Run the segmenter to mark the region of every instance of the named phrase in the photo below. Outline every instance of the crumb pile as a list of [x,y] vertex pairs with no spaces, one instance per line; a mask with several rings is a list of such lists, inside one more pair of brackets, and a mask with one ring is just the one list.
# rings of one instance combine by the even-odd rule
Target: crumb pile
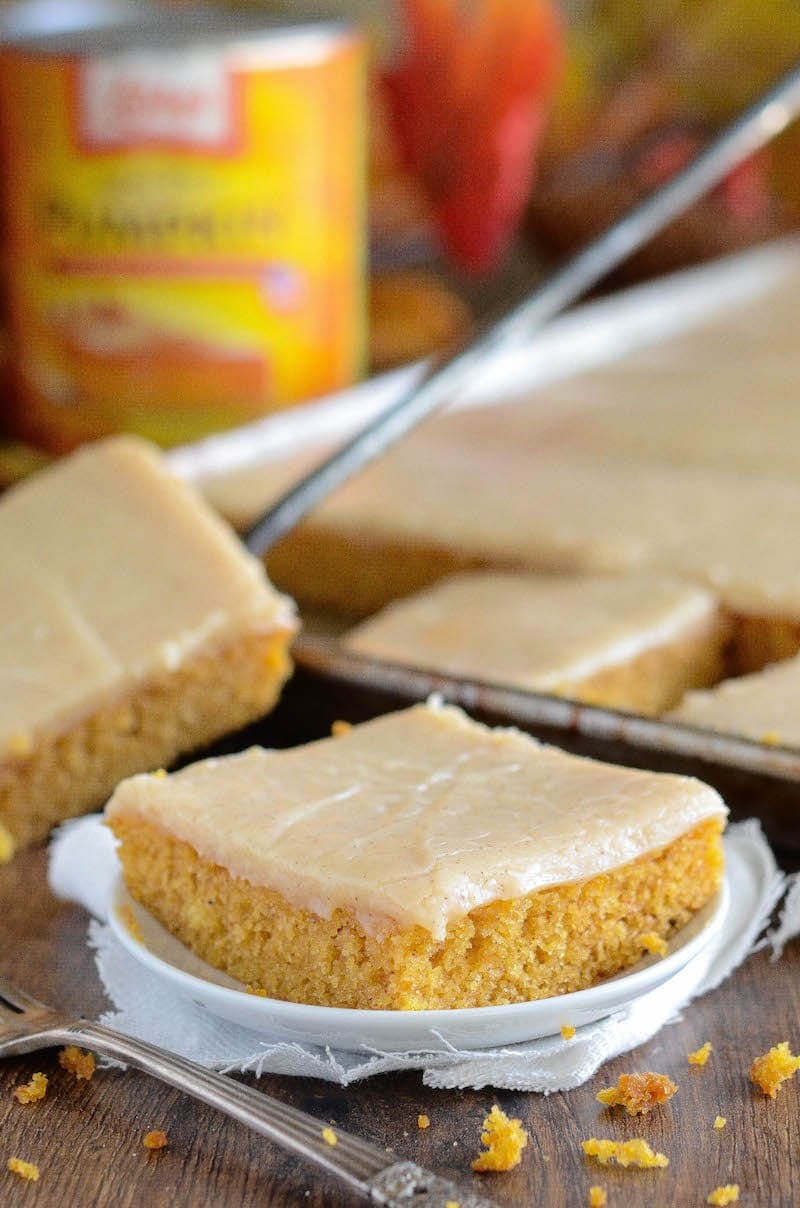
[[787,1042],[780,1042],[765,1054],[758,1057],[753,1061],[750,1071],[751,1081],[760,1087],[765,1095],[774,1098],[781,1084],[793,1076],[800,1066],[800,1056],[793,1056]]
[[725,1208],[725,1206],[738,1202],[740,1189],[738,1184],[726,1184],[718,1187],[708,1195],[706,1203],[717,1208]]
[[508,1171],[520,1164],[522,1153],[528,1142],[528,1135],[519,1119],[511,1119],[495,1104],[483,1122],[480,1140],[486,1151],[481,1153],[472,1163],[472,1169],[479,1172],[493,1172]]
[[143,1138],[143,1145],[146,1149],[154,1151],[165,1148],[168,1144],[168,1139],[166,1133],[161,1130],[150,1130]]
[[622,1106],[631,1115],[644,1114],[671,1098],[678,1088],[668,1076],[656,1073],[647,1072],[620,1075],[617,1086],[601,1090],[596,1097],[599,1102],[609,1107]]
[[10,1157],[7,1162],[7,1168],[10,1172],[27,1181],[37,1181],[40,1176],[40,1172],[39,1168],[36,1164],[28,1162],[17,1157]]
[[28,1083],[17,1087],[13,1093],[18,1102],[22,1104],[30,1104],[41,1100],[45,1097],[48,1086],[48,1078],[43,1072],[35,1072]]
[[712,1046],[711,1042],[705,1042],[701,1047],[687,1055],[687,1060],[690,1065],[700,1067],[705,1066],[709,1058],[712,1051]]
[[70,1045],[61,1050],[59,1054],[59,1064],[65,1070],[71,1073],[79,1080],[90,1080],[95,1072],[96,1065],[94,1055],[90,1052],[84,1052],[74,1045]]
[[590,1138],[582,1143],[584,1153],[604,1165],[616,1163],[623,1167],[635,1166],[643,1169],[665,1167],[669,1164],[669,1160],[664,1154],[654,1151],[644,1139],[636,1138],[626,1141],[616,1141],[609,1139]]

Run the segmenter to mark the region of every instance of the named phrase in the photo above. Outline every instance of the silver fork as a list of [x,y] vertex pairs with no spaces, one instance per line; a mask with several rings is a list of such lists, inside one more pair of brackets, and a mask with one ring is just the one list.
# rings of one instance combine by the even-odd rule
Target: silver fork
[[219,1110],[302,1157],[336,1175],[355,1192],[386,1208],[443,1208],[454,1201],[462,1208],[497,1208],[491,1201],[465,1190],[409,1161],[399,1161],[392,1155],[337,1128],[334,1146],[325,1140],[326,1126],[315,1118],[247,1086],[145,1042],[84,1019],[67,1017],[26,994],[0,976],[0,1059],[58,1045],[77,1044],[133,1066]]

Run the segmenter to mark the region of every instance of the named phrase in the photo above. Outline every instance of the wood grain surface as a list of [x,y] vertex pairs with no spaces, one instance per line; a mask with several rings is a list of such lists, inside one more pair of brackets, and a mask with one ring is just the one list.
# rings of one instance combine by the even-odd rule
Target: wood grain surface
[[[500,1205],[571,1207],[588,1204],[588,1187],[598,1183],[607,1190],[609,1208],[700,1205],[717,1184],[739,1182],[742,1205],[789,1206],[800,1203],[800,1075],[782,1087],[774,1101],[765,1098],[747,1079],[751,1059],[782,1039],[800,1048],[800,955],[792,945],[779,963],[757,953],[724,986],[688,1008],[682,1021],[669,1026],[645,1046],[608,1064],[588,1086],[551,1096],[491,1091],[434,1091],[424,1087],[419,1074],[384,1076],[344,1089],[314,1080],[264,1077],[257,1083],[262,1090],[470,1186],[479,1187]],[[360,1202],[329,1179],[236,1124],[134,1071],[100,1070],[90,1082],[79,1082],[59,1068],[54,1050],[0,1064],[0,1206],[54,1206],[61,1208],[242,1208],[289,1205],[341,1208]],[[8,976],[47,1002],[77,1013],[98,1013],[106,1005],[86,939],[87,917],[82,911],[54,900],[46,887],[44,850],[23,853],[0,871],[0,966]],[[531,1136],[520,1167],[508,1174],[472,1175],[469,1163],[478,1151],[481,1120],[494,1102],[523,1121]],[[602,1108],[595,1100],[595,1092],[633,1069],[668,1073],[680,1086],[672,1101],[641,1120]],[[671,1158],[668,1169],[648,1171],[603,1168],[583,1157],[580,1141],[590,1135],[620,1139],[640,1135]],[[46,1100],[24,1107],[12,1097],[13,1088],[41,1069],[51,1078]],[[4,1168],[11,1155],[38,1163],[42,1174],[38,1183],[23,1183]],[[168,1149],[148,1153],[141,1142],[146,1131],[159,1128],[169,1135]],[[714,1045],[706,1067],[690,1069],[685,1055],[708,1040]],[[431,1127],[420,1132],[416,1116],[428,1113]],[[728,1118],[722,1132],[712,1128],[717,1113]]]

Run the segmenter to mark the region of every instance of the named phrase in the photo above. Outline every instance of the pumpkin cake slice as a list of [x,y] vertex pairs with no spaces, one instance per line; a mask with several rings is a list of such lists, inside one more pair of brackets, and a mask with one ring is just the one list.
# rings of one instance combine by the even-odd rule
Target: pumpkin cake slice
[[760,671],[726,680],[709,690],[689,692],[680,704],[668,716],[673,720],[704,729],[750,739],[768,746],[800,747],[800,655],[772,664]]
[[565,754],[514,730],[490,729],[433,700],[287,751],[254,750],[194,764],[169,776],[139,775],[120,784],[106,809],[130,891],[162,924],[206,961],[270,996],[292,1001],[360,1008],[416,1009],[469,1007],[532,1000],[584,988],[637,962],[646,952],[643,936],[668,938],[713,896],[722,880],[724,805],[714,790],[690,778],[625,769]]
[[688,689],[708,687],[722,678],[729,625],[713,595],[707,589],[660,575],[558,577],[476,572],[452,576],[419,594],[394,603],[347,634],[343,644],[353,652],[378,659],[576,699],[588,703],[657,715],[677,703]]
[[158,453],[143,442],[123,436],[88,447],[12,489],[0,501],[0,856],[46,835],[52,824],[102,804],[122,777],[163,764],[257,718],[273,706],[289,671],[288,646],[296,628],[293,605],[271,587],[260,563],[245,552],[235,535],[192,490],[170,477]]

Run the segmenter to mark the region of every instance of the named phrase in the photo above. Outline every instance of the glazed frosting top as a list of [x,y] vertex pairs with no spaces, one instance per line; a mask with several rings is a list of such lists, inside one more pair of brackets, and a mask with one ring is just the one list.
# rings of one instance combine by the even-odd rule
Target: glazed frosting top
[[645,650],[676,639],[713,616],[717,606],[713,595],[700,587],[657,576],[553,577],[478,572],[453,576],[416,595],[393,604],[346,635],[345,645],[356,652],[391,661],[545,691],[558,689],[633,658]]
[[242,629],[294,628],[292,606],[272,589],[259,562],[246,553],[232,532],[193,491],[169,476],[157,451],[133,438],[122,437],[92,445],[21,484],[0,498],[0,754],[25,754],[39,731],[57,729],[82,718],[99,703],[150,673],[178,668],[185,659]]
[[514,730],[492,730],[469,720],[460,710],[433,701],[361,725],[342,735],[286,751],[252,749],[241,754],[199,762],[169,776],[138,775],[121,783],[106,809],[108,819],[127,817],[152,824],[190,844],[200,856],[255,884],[273,888],[294,904],[326,917],[338,906],[348,908],[371,933],[418,924],[440,940],[449,922],[490,901],[515,897],[547,886],[589,878],[669,843],[701,820],[725,815],[725,807],[715,790],[690,778],[625,769],[564,754]]
[[800,656],[795,656],[756,673],[727,680],[710,690],[689,692],[677,708],[668,715],[671,719],[706,729],[752,739],[772,745],[779,745],[800,748]]

